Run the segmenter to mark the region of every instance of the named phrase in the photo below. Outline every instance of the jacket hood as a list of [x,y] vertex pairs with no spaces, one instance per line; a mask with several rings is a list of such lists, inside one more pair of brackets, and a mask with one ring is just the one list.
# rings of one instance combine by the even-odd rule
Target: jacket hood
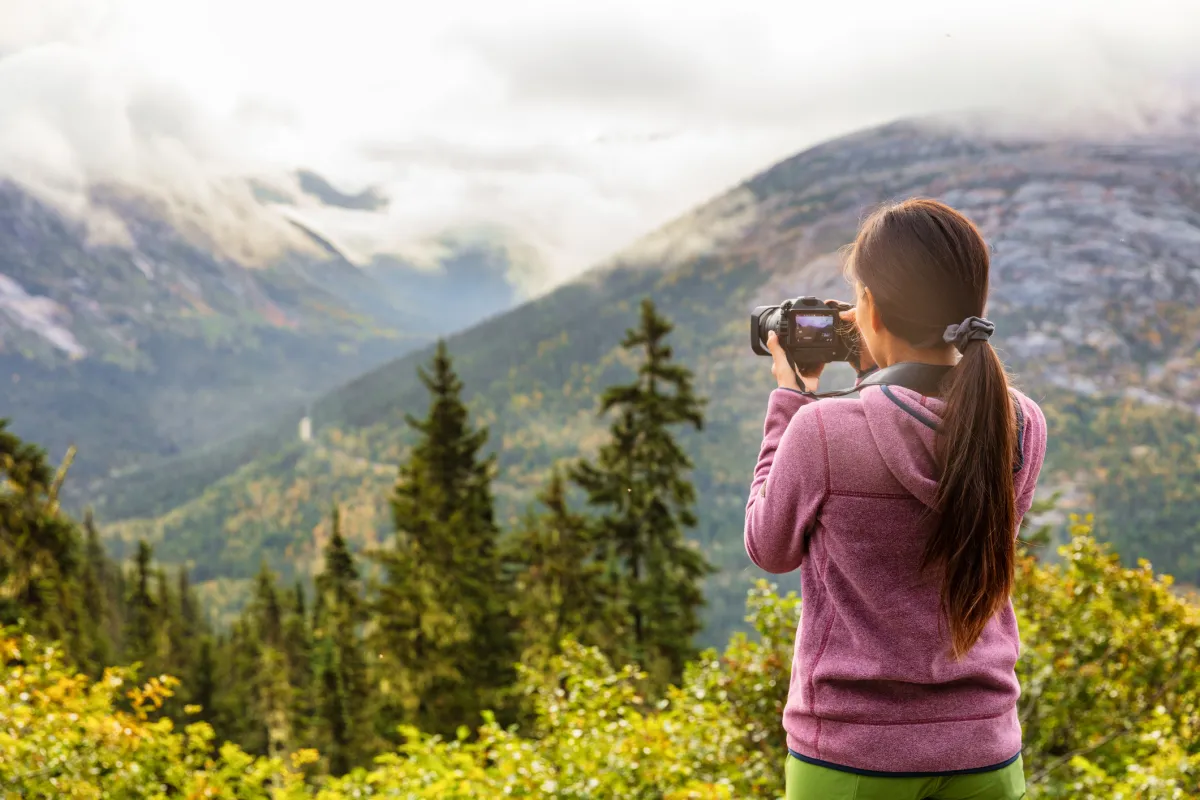
[[899,483],[928,508],[933,510],[940,472],[936,457],[936,427],[940,425],[945,407],[941,400],[923,396],[912,390],[893,385],[864,387],[859,395],[870,433],[884,463]]

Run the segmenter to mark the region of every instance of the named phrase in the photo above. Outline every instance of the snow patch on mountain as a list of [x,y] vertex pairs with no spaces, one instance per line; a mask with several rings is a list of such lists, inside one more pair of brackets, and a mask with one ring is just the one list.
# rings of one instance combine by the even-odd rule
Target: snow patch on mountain
[[73,358],[83,358],[87,351],[77,341],[71,331],[62,324],[71,316],[64,307],[47,297],[31,295],[16,281],[0,273],[0,310],[7,318],[20,327],[33,332]]

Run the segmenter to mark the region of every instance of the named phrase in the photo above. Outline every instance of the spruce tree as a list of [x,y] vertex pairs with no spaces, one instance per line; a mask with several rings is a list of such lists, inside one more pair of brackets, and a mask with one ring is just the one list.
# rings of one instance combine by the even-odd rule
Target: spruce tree
[[218,689],[214,692],[213,707],[214,726],[220,738],[236,742],[246,751],[255,755],[266,755],[268,751],[268,727],[260,694],[263,646],[261,642],[254,608],[248,608],[231,625],[228,633],[216,648],[217,659]]
[[254,594],[250,607],[252,618],[258,629],[258,637],[262,644],[282,651],[284,639],[284,612],[280,599],[275,575],[264,558],[260,565],[260,569],[255,579]]
[[24,621],[27,630],[50,639],[61,639],[75,659],[90,650],[90,644],[84,641],[86,622],[81,608],[77,583],[82,549],[75,523],[58,509],[57,494],[74,452],[69,452],[63,466],[55,470],[41,447],[23,441],[8,429],[8,420],[0,418],[0,626]]
[[128,663],[129,659],[124,656],[127,651],[124,638],[128,616],[128,585],[126,571],[120,563],[110,558],[108,562],[107,580],[108,606],[111,611],[109,623],[109,636],[114,645],[115,657],[118,663]]
[[695,653],[691,638],[701,628],[698,612],[703,603],[700,581],[713,570],[701,552],[684,539],[684,530],[695,525],[695,489],[685,475],[693,465],[675,438],[672,428],[683,424],[701,430],[703,401],[694,394],[690,370],[672,361],[672,350],[666,339],[674,326],[658,312],[648,297],[641,304],[639,325],[627,331],[622,347],[643,352],[634,382],[608,388],[601,397],[601,414],[615,414],[610,430],[611,440],[602,446],[594,462],[581,460],[572,471],[573,481],[586,492],[589,504],[602,511],[596,529],[598,549],[604,558],[612,559],[620,571],[617,587],[628,624],[625,651],[616,656],[634,658],[661,683],[680,679],[685,662]]
[[610,647],[619,633],[620,621],[613,613],[611,595],[604,581],[604,563],[594,557],[596,546],[587,519],[569,508],[566,483],[561,470],[556,467],[539,499],[545,511],[527,514],[509,542],[509,561],[519,569],[515,579],[514,610],[520,624],[521,663],[536,669],[546,664],[559,650],[559,644],[564,637],[570,636],[587,645]]
[[201,611],[200,605],[194,591],[186,567],[179,567],[177,574],[177,593],[179,605],[179,619],[182,638],[195,643],[201,634],[207,631],[207,625]]
[[396,532],[393,547],[379,555],[384,577],[375,611],[377,651],[383,655],[380,687],[385,691],[390,709],[430,731],[448,733],[460,725],[476,726],[481,709],[501,707],[514,678],[515,648],[511,618],[508,614],[509,590],[501,565],[491,486],[495,470],[495,457],[480,455],[489,431],[471,426],[461,395],[462,387],[444,343],[440,340],[428,369],[419,369],[419,376],[433,398],[426,418],[405,417],[418,436],[407,461],[401,466],[391,503]]
[[199,719],[215,725],[217,718],[217,704],[219,669],[217,656],[219,647],[211,633],[205,633],[198,643],[196,661],[193,672],[190,701],[201,708]]
[[199,601],[191,584],[187,568],[180,566],[177,572],[176,578],[178,605],[178,617],[179,637],[183,643],[183,648],[188,663],[193,665],[197,656],[200,639],[208,632],[209,627],[202,613]]
[[320,721],[322,752],[328,753],[330,774],[341,775],[365,761],[373,743],[371,717],[374,706],[362,637],[365,610],[357,567],[341,531],[339,511],[335,506],[332,515],[332,533],[324,552],[324,569],[316,579],[317,588],[314,635],[318,663],[317,688],[320,698],[316,713]]
[[284,611],[278,592],[275,575],[264,560],[255,582],[255,594],[249,610],[254,634],[249,646],[256,669],[254,684],[254,698],[258,719],[264,727],[265,743],[265,754],[271,757],[280,757],[294,749],[294,697],[290,680],[285,638]]
[[456,725],[464,723],[466,699],[461,696],[470,691],[461,665],[463,651],[470,646],[474,627],[461,602],[457,600],[443,576],[433,568],[416,541],[398,536],[392,548],[376,555],[384,573],[384,580],[376,592],[370,624],[369,649],[379,655],[373,662],[378,700],[377,731],[384,739],[394,739],[398,723],[414,724],[429,732],[449,733]]
[[251,754],[279,756],[293,750],[293,698],[284,643],[284,609],[280,602],[275,576],[264,561],[254,583],[250,601],[220,640],[203,637],[197,659],[197,686],[193,702],[211,709],[204,716],[211,721],[220,739],[234,741]]
[[206,705],[196,698],[201,643],[208,633],[207,625],[201,615],[198,601],[191,586],[186,568],[180,567],[176,574],[175,588],[170,601],[169,628],[168,632],[170,655],[168,671],[183,683],[177,691],[174,713],[177,720],[182,720],[182,707],[187,704]]
[[284,650],[293,700],[291,715],[296,743],[311,743],[311,735],[314,722],[315,703],[313,696],[313,654],[312,637],[303,586],[298,581],[293,589],[290,607],[285,615],[284,632]]
[[143,675],[152,673],[158,666],[159,607],[152,593],[151,581],[154,574],[152,564],[153,554],[152,547],[142,539],[138,545],[131,582],[130,592],[126,602],[126,625],[124,635],[125,651],[123,660],[143,664]]
[[118,609],[113,609],[112,596],[112,575],[114,569],[105,552],[96,527],[91,509],[86,509],[84,517],[85,542],[81,586],[82,606],[88,622],[90,647],[86,657],[81,659],[83,668],[93,677],[98,677],[106,666],[116,663],[117,644],[114,640],[114,630]]
[[182,646],[180,611],[178,600],[170,585],[166,571],[160,566],[154,570],[155,584],[155,601],[159,610],[157,638],[161,662],[161,670],[178,677],[185,677],[180,670],[181,665],[180,650]]
[[162,713],[178,721],[184,718],[184,707],[187,703],[187,693],[190,689],[190,662],[187,651],[190,644],[183,639],[179,599],[174,592],[165,570],[160,567],[155,570],[155,603],[157,608],[155,638],[156,659],[147,665],[147,674],[169,675],[182,682],[176,693],[163,704]]

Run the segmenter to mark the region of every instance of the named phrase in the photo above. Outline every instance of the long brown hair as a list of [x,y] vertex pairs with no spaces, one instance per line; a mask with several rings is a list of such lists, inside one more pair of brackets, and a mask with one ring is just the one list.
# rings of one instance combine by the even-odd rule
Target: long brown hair
[[[1008,602],[1014,579],[1016,529],[1018,524],[1013,474],[1018,436],[1012,399],[1003,365],[989,341],[972,341],[941,386],[945,409],[936,441],[941,474],[936,495],[937,524],[926,543],[921,567],[942,569],[941,610],[950,630],[952,656],[959,659],[971,649],[994,614]],[[915,199],[880,209],[862,225],[847,265],[870,292],[888,330],[916,347],[942,346],[946,327],[972,316],[983,317],[989,288],[990,251],[975,225],[961,213],[935,200]]]

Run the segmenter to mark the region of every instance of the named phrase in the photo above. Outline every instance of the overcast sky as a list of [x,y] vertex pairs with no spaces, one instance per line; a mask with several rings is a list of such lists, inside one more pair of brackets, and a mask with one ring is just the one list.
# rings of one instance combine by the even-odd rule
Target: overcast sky
[[1195,81],[1200,63],[1200,3],[1195,0],[1092,0],[777,2],[761,0],[612,0],[591,4],[551,0],[0,0],[0,169],[71,205],[88,181],[113,177],[187,193],[215,176],[314,168],[347,192],[378,184],[393,200],[386,213],[310,212],[314,220],[359,255],[392,248],[449,227],[484,224],[507,226],[539,250],[558,277],[570,275],[780,158],[836,134],[905,115],[973,106],[1047,107],[1100,106],[1117,115],[1183,98],[1180,80]]

